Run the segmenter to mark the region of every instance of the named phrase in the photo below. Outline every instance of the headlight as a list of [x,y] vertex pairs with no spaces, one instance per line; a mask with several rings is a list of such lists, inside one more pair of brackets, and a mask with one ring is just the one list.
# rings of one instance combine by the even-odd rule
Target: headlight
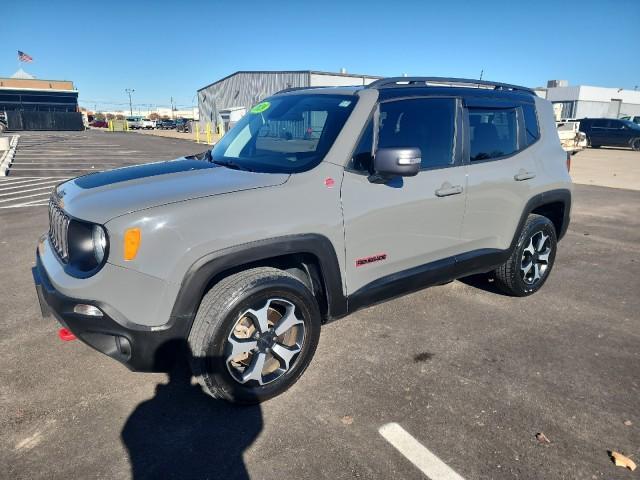
[[93,244],[93,253],[98,264],[101,264],[104,259],[106,247],[106,235],[103,227],[99,225],[94,225],[92,234]]
[[105,262],[109,252],[109,241],[107,232],[103,226],[74,219],[69,222],[68,235],[68,240],[69,252],[67,268],[67,272],[72,275],[81,277],[92,275],[98,271]]

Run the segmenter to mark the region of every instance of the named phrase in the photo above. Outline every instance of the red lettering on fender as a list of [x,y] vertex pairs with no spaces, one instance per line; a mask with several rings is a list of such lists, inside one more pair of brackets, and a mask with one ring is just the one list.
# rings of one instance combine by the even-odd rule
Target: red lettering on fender
[[356,267],[360,267],[365,266],[371,263],[382,261],[383,261],[387,259],[387,254],[385,253],[380,253],[382,254],[378,254],[366,257],[356,259],[355,262]]

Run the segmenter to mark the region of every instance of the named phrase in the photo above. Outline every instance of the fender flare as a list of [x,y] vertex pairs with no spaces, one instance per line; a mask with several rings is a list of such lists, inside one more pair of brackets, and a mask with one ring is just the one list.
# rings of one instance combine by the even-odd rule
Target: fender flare
[[529,215],[537,208],[550,203],[559,202],[564,203],[564,209],[563,213],[562,226],[561,230],[557,232],[557,240],[562,239],[566,233],[570,222],[570,215],[572,195],[570,189],[555,189],[538,194],[531,198],[526,204],[522,214],[510,246],[510,252],[515,249],[521,231]]
[[223,272],[243,265],[295,254],[309,254],[317,257],[320,268],[320,274],[323,278],[328,307],[328,319],[343,316],[347,313],[346,299],[343,291],[342,278],[337,255],[332,243],[327,237],[317,234],[298,234],[271,238],[239,245],[220,250],[204,256],[194,262],[185,275],[182,282],[171,313],[169,324],[180,324],[185,334],[189,332],[201,300],[213,278]]

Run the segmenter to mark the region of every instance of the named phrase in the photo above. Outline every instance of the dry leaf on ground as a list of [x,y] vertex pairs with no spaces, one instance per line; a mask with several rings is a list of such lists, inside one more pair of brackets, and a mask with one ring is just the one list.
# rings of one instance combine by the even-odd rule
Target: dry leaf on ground
[[541,443],[547,443],[547,444],[551,443],[550,441],[543,432],[538,432],[540,433],[536,433],[535,438]]
[[620,453],[615,451],[610,451],[609,454],[612,460],[616,466],[620,466],[628,469],[632,471],[636,470],[636,465],[631,459]]
[[341,422],[346,425],[351,425],[353,422],[353,417],[346,415],[341,418]]

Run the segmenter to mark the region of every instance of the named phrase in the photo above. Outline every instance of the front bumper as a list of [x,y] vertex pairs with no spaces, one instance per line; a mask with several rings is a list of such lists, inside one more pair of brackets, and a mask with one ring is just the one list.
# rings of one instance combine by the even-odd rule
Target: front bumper
[[[91,347],[119,361],[133,371],[167,371],[171,366],[176,352],[186,344],[187,333],[184,328],[175,323],[166,324],[162,328],[146,327],[129,322],[112,307],[101,302],[68,297],[59,292],[52,284],[43,266],[38,253],[36,253],[36,266],[31,269],[43,317],[53,316],[78,338]],[[78,304],[92,305],[103,311],[103,316],[98,317],[74,313],[74,307]]]

